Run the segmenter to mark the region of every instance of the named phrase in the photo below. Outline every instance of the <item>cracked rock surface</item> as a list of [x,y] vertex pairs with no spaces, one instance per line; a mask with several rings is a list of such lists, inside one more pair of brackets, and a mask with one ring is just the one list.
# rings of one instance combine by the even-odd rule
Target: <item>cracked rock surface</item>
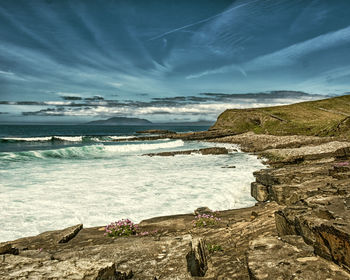
[[[61,230],[46,232],[37,236],[24,238],[0,244],[0,279],[151,279],[209,279],[213,280],[234,279],[317,279],[322,280],[337,279],[350,279],[350,167],[349,142],[324,137],[284,136],[260,135],[249,133],[238,135],[231,135],[227,132],[212,131],[207,134],[202,132],[185,134],[182,139],[214,139],[210,141],[240,144],[243,150],[263,155],[267,160],[268,168],[254,173],[256,181],[252,183],[251,192],[258,202],[254,206],[249,208],[220,211],[215,215],[222,220],[209,227],[193,227],[194,214],[187,214],[153,218],[140,222],[140,231],[158,232],[147,236],[136,236],[112,238],[103,235],[104,227],[84,228],[80,225]],[[205,213],[211,210],[204,206],[195,211]],[[181,133],[171,136],[181,139]]]

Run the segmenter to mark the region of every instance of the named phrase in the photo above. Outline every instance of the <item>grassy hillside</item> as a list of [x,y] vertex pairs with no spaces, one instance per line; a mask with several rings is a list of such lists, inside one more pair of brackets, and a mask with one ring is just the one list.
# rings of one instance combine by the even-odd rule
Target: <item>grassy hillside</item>
[[328,136],[341,136],[350,137],[350,94],[344,96],[336,97],[322,100],[305,102],[288,105],[250,109],[229,109],[223,112],[218,118],[215,124],[209,130],[216,130],[227,129],[236,133],[242,133],[252,131],[256,133],[260,133],[276,135],[305,135]]

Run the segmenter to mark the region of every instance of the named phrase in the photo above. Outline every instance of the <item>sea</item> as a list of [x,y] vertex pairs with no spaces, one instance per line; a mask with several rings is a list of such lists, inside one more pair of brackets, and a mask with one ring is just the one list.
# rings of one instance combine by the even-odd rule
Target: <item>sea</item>
[[[136,132],[148,129],[166,129],[178,132],[203,131],[209,127],[183,126],[150,127],[146,126],[57,125],[0,125],[0,242],[35,235],[45,231],[60,229],[81,223],[86,227],[103,226],[119,219],[128,218],[137,223],[144,219],[159,216],[188,213],[193,212],[196,208],[206,206],[214,210],[221,210],[246,207],[254,205],[255,201],[250,194],[250,183],[254,181],[253,172],[265,167],[255,155],[241,152],[238,146],[231,144],[221,144],[198,141],[189,141],[166,139],[147,141],[138,140],[134,141],[127,140],[133,137],[142,136]],[[194,154],[169,157],[149,157],[142,154],[170,151],[196,149],[222,146],[229,149],[229,155],[204,155]],[[114,140],[126,139],[120,143]]]

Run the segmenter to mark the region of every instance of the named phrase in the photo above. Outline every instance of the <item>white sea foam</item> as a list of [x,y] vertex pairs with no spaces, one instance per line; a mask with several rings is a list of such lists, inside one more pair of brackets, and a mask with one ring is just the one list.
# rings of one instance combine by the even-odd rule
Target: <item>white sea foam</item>
[[72,142],[81,142],[83,138],[82,136],[53,136],[56,138],[60,140]]
[[[228,155],[204,156],[181,155],[174,157],[149,157],[139,156],[143,150],[152,149],[156,152],[165,148],[168,150],[201,148],[210,146],[214,143],[184,142],[178,140],[165,142],[119,145],[94,145],[44,151],[32,151],[32,157],[41,158],[34,165],[32,161],[11,161],[4,163],[2,154],[0,162],[4,168],[0,168],[0,242],[37,234],[44,231],[63,228],[82,222],[85,227],[105,225],[118,219],[129,218],[136,222],[149,217],[192,212],[196,207],[205,206],[217,210],[250,206],[255,203],[250,194],[250,184],[254,179],[252,172],[264,167],[255,156],[237,152]],[[90,156],[62,159],[60,153],[74,154],[79,152]],[[109,155],[97,159],[90,155],[94,153]],[[220,168],[229,165],[236,165],[234,169]],[[58,153],[57,157],[46,158],[51,153]],[[19,153],[8,153],[17,157]]]
[[37,137],[21,138],[11,137],[1,138],[1,140],[14,141],[32,142],[45,141],[49,141],[53,138],[50,136],[48,137]]
[[50,141],[54,139],[63,141],[76,142],[81,142],[83,138],[82,136],[46,136],[44,137],[22,137],[24,138],[16,137],[11,137],[1,138],[1,140],[13,141],[30,142],[37,142]]
[[181,140],[174,140],[176,141],[157,142],[153,143],[131,144],[118,143],[117,145],[102,145],[104,144],[92,145],[79,146],[48,150],[29,151],[19,152],[11,152],[1,153],[0,156],[3,162],[7,160],[14,161],[26,161],[34,159],[47,159],[51,158],[72,159],[83,159],[113,157],[117,154],[122,153],[126,153],[139,152],[150,150],[165,149],[165,148],[169,149],[173,148],[182,147],[185,143]]
[[106,138],[115,139],[115,140],[124,139],[129,139],[137,137],[135,136],[106,136]]
[[114,145],[104,146],[105,150],[109,152],[136,152],[150,150],[181,147],[184,146],[184,142],[181,140],[174,140],[176,141],[161,142],[142,144],[134,144],[118,145]]

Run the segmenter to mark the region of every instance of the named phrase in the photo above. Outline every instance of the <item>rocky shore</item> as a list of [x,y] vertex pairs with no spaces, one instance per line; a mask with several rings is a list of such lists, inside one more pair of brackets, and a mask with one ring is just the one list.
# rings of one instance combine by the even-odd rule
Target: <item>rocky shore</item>
[[[220,221],[208,227],[194,227],[192,222],[198,214],[211,213],[209,209],[199,209],[196,213],[155,218],[141,221],[140,229],[149,235],[112,238],[104,236],[104,227],[88,228],[79,225],[62,230],[47,232],[34,236],[0,244],[0,279],[184,279],[350,279],[350,209],[350,142],[329,137],[260,135],[251,133],[227,136],[228,132],[217,132],[218,138],[213,137],[213,132],[208,132],[207,141],[239,144],[244,151],[257,154],[265,160],[268,168],[255,172],[256,181],[252,183],[251,190],[252,196],[258,201],[255,206],[249,208],[221,211],[216,213]],[[179,139],[205,139],[205,132],[188,134],[171,134]]]

